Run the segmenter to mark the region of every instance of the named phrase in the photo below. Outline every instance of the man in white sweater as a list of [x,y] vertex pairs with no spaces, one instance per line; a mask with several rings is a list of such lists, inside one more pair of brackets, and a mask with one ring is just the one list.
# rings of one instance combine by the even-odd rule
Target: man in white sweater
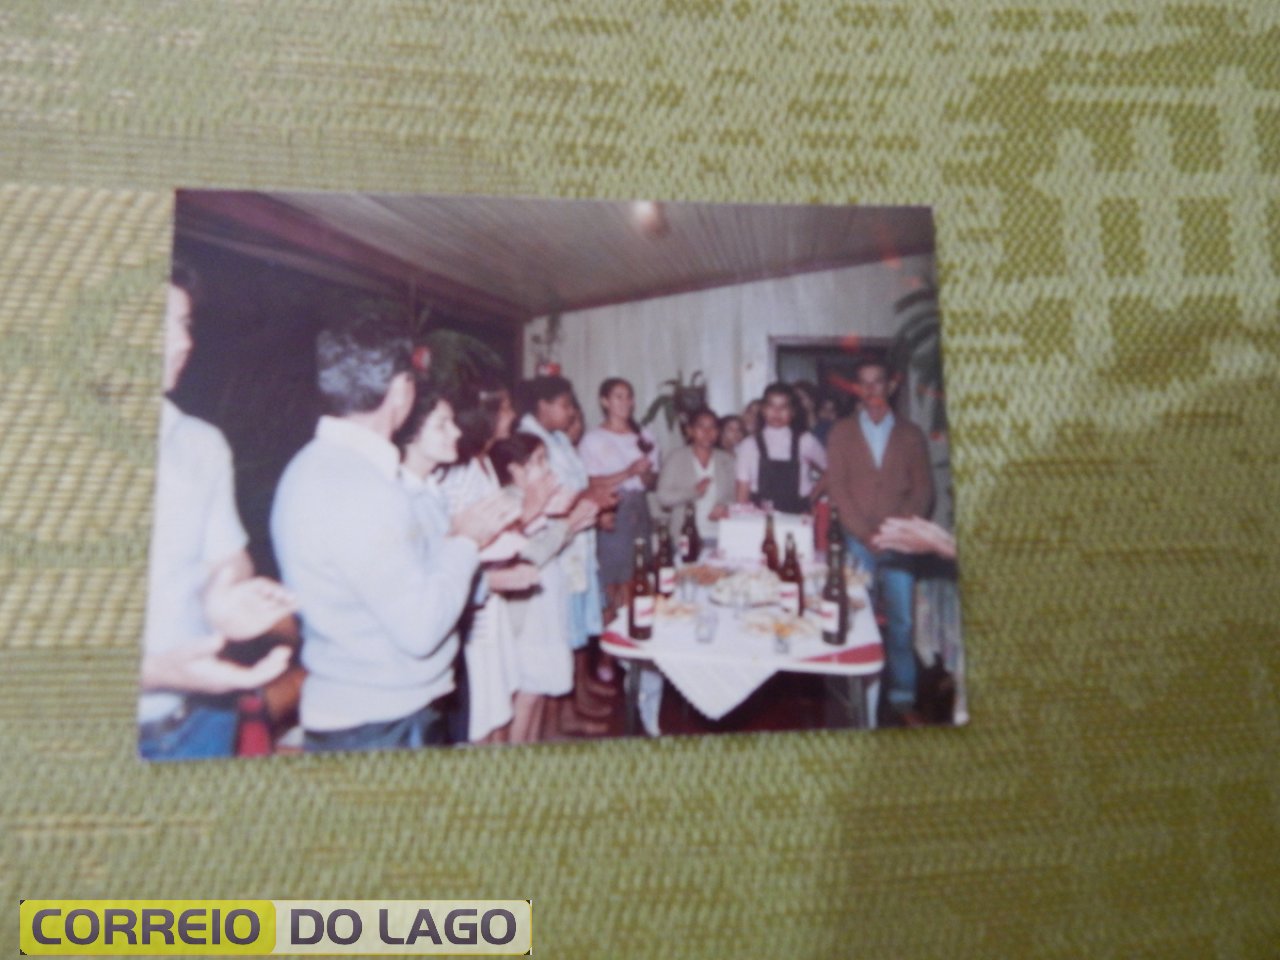
[[411,410],[416,390],[411,368],[411,341],[401,325],[373,311],[323,330],[317,338],[318,386],[324,408],[314,439],[291,460],[277,489],[271,520],[272,535],[285,582],[298,596],[302,622],[302,662],[307,671],[301,694],[300,717],[310,751],[418,746],[446,741],[446,727],[440,701],[453,690],[457,637],[452,630],[471,594],[480,549],[513,520],[519,508],[462,512],[446,537],[427,538],[398,479],[400,454],[390,438]]
[[[252,666],[242,666],[222,656],[229,645],[264,634],[296,609],[293,598],[275,582],[255,575],[246,546],[247,538],[235,505],[232,453],[217,427],[183,412],[166,396],[162,410],[156,478],[156,501],[150,553],[148,597],[138,714],[140,756],[156,760],[226,757],[234,752],[237,728],[236,693],[268,684],[288,667],[291,650],[282,643]],[[166,299],[164,349],[164,390],[174,390],[192,349],[191,322],[198,281],[190,269],[175,262]]]

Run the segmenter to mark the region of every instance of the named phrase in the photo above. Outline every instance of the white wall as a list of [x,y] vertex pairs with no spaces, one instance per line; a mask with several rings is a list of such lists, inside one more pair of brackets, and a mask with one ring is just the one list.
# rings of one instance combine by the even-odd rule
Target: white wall
[[[842,336],[891,337],[897,328],[892,303],[915,288],[920,278],[932,276],[933,257],[916,255],[893,263],[878,263],[750,283],[566,313],[562,317],[563,338],[557,354],[565,374],[574,384],[591,427],[599,421],[596,395],[600,382],[608,376],[624,376],[636,387],[638,417],[658,393],[661,383],[683,369],[686,380],[694,370],[702,370],[708,385],[708,403],[719,414],[739,411],[749,399],[759,396],[773,377],[770,336],[838,337]],[[528,324],[525,343],[526,375],[532,375],[536,357],[530,337],[545,330],[545,317]],[[663,447],[670,443],[660,417],[653,427]]]

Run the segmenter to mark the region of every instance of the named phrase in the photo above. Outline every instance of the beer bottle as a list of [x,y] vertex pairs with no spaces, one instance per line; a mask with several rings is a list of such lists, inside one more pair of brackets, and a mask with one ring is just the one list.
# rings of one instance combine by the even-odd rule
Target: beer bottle
[[628,608],[628,624],[630,637],[637,640],[647,640],[651,638],[655,614],[655,601],[654,591],[647,564],[644,540],[637,537],[635,541],[633,572],[630,586]]
[[827,563],[827,578],[821,596],[820,614],[824,642],[834,645],[844,645],[847,630],[849,606],[844,574],[844,552],[840,540],[831,540],[828,546]]
[[762,545],[762,553],[767,568],[772,571],[777,572],[779,565],[778,547],[774,529],[774,519],[771,510],[766,517],[765,533]]
[[843,552],[844,534],[842,525],[840,521],[838,509],[832,501],[830,508],[830,516],[826,533],[828,547],[833,544],[839,545]]
[[803,575],[797,558],[794,534],[788,533],[786,537],[786,550],[784,562],[779,573],[780,580],[779,593],[780,604],[784,612],[799,616],[803,614],[804,606],[804,598]]
[[661,526],[658,531],[659,543],[654,562],[655,575],[657,592],[660,596],[667,597],[672,596],[675,590],[675,559],[673,547],[669,532],[665,526]]
[[686,508],[684,520],[680,538],[680,559],[685,563],[695,563],[700,555],[702,548],[701,537],[697,527],[694,503],[689,503]]

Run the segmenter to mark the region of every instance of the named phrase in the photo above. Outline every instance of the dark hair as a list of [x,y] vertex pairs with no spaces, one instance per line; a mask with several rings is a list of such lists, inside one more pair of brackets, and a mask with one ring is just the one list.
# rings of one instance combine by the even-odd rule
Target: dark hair
[[384,401],[394,377],[411,370],[412,343],[406,325],[385,309],[369,308],[321,329],[316,342],[318,388],[325,412],[337,416],[374,411]]
[[497,376],[484,376],[480,380],[462,384],[452,392],[449,399],[454,408],[454,418],[461,434],[458,441],[458,460],[455,466],[461,466],[483,453],[486,446],[494,439],[504,396],[508,395],[508,389]]
[[766,387],[761,400],[761,407],[757,412],[756,421],[756,429],[758,433],[764,429],[765,423],[763,408],[771,395],[787,397],[792,414],[790,427],[793,431],[801,435],[807,431],[808,427],[806,411],[800,403],[793,388],[784,382],[775,382]]
[[506,485],[513,482],[511,469],[513,465],[526,465],[538,448],[544,446],[542,439],[532,434],[517,431],[509,437],[494,444],[489,455],[500,483]]
[[837,418],[843,416],[845,412],[843,400],[842,396],[833,390],[824,389],[819,392],[815,408],[815,413],[820,412],[823,406],[828,403],[832,403]]
[[689,414],[686,421],[686,433],[690,435],[686,438],[691,442],[691,432],[694,425],[699,418],[704,417],[710,417],[717,428],[717,441],[719,436],[720,420],[713,410],[705,406],[696,409]]
[[861,354],[855,360],[852,371],[852,377],[856,381],[861,371],[865,368],[874,366],[879,367],[885,371],[886,379],[891,378],[893,373],[887,358],[880,357],[869,354]]
[[572,383],[561,375],[547,375],[521,381],[513,392],[513,398],[519,415],[532,414],[536,419],[538,403],[543,402],[550,402],[563,395],[575,396]]
[[729,414],[719,418],[718,425],[722,436],[726,427],[730,422],[736,421],[744,427],[743,432],[745,436],[746,431],[742,416],[735,414]]
[[[598,391],[598,398],[604,400],[617,386],[625,386],[631,391],[634,399],[635,393],[633,385],[626,378],[616,377],[609,377],[602,382]],[[642,454],[648,454],[653,450],[654,444],[643,436],[639,425],[633,415],[627,418],[627,427],[636,435],[638,448]]]
[[418,377],[415,381],[415,397],[414,402],[405,420],[395,432],[392,439],[402,454],[417,436],[426,420],[440,403],[448,399],[442,387],[428,378]]
[[198,274],[189,264],[175,258],[172,262],[169,279],[170,284],[186,293],[190,302],[191,311],[194,311],[203,291],[202,283]]

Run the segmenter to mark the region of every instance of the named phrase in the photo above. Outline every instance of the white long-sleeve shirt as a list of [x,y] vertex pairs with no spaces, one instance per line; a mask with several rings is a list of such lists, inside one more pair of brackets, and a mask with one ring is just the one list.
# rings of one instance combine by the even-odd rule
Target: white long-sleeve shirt
[[335,730],[405,717],[454,689],[453,662],[457,652],[456,623],[471,594],[471,583],[478,565],[478,550],[469,539],[443,537],[425,530],[397,476],[399,454],[392,444],[363,427],[340,419],[321,417],[314,439],[295,456],[283,475],[273,504],[271,531],[285,584],[299,596],[303,640],[302,661],[308,672],[302,691],[300,713],[303,728],[316,731]]
[[[213,569],[246,547],[247,539],[235,506],[232,456],[224,437],[214,426],[184,413],[166,398],[162,411],[156,486],[156,508],[151,544],[144,650],[148,654],[161,653],[203,639],[213,631],[205,617],[203,595]],[[172,713],[184,701],[181,692],[152,690],[140,696],[138,715],[140,722],[156,721]]]

